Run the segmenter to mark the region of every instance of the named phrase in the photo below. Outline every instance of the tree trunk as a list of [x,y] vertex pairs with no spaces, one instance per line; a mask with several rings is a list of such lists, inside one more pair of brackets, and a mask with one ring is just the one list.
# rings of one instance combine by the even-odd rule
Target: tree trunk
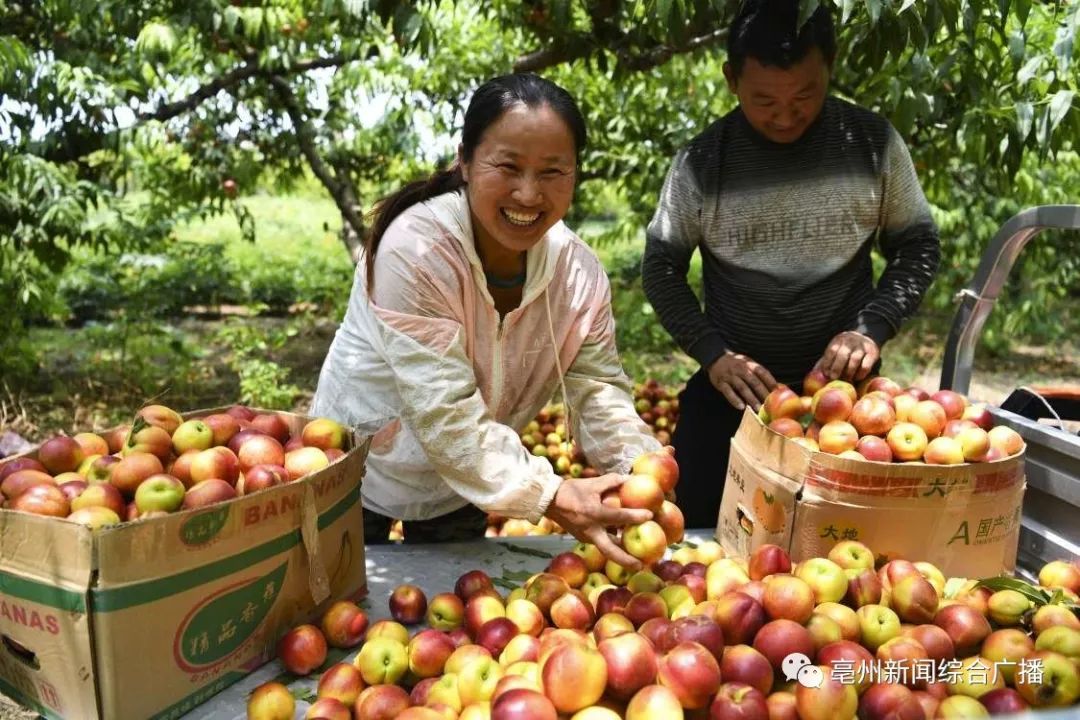
[[[360,254],[363,251],[364,239],[359,236],[347,219],[343,215],[340,235],[341,239],[345,246],[354,265],[359,262]],[[369,229],[364,228],[365,232]]]

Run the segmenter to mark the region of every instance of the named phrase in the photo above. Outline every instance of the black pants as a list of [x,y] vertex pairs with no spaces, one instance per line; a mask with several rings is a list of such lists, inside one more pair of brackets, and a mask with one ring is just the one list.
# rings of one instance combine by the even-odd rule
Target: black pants
[[704,368],[692,376],[679,396],[679,417],[672,439],[676,460],[679,466],[680,479],[675,489],[676,503],[683,512],[686,528],[716,528],[727,468],[731,440],[741,421],[743,411],[735,409],[718,390],[713,387]]
[[[403,522],[404,543],[409,544],[417,544],[466,541],[485,537],[487,513],[470,504],[453,512],[434,518],[426,520]],[[388,536],[393,519],[374,512],[364,507],[363,512],[365,545],[389,544]]]

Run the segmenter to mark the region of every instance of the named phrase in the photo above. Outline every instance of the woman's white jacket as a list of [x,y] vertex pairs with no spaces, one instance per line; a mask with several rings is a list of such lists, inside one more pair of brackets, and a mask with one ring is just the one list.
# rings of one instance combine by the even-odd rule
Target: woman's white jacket
[[559,390],[561,367],[574,435],[592,465],[604,472],[627,472],[635,456],[661,447],[634,411],[629,382],[617,356],[608,277],[590,248],[560,221],[527,254],[527,278],[520,306],[499,319],[474,244],[468,202],[460,190],[412,206],[391,223],[376,252],[373,298],[368,295],[363,257],[358,264],[348,308],[323,366],[311,411],[374,435],[362,488],[364,506],[383,515],[407,520],[430,519],[471,503],[488,512],[539,521],[561,481],[546,458],[533,456],[522,444],[519,432]]

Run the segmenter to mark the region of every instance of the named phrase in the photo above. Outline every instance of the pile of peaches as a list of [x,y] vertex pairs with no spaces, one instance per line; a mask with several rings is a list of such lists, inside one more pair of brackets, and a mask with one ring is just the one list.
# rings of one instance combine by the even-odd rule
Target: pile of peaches
[[132,423],[100,434],[89,432],[52,437],[41,444],[35,453],[0,462],[0,509],[64,518],[96,529],[133,520],[161,516],[172,512],[206,506],[296,480],[326,467],[343,455],[348,433],[339,423],[325,418],[312,419],[294,436],[284,417],[274,413],[261,413],[237,404],[224,412],[185,420],[176,410],[160,405],[147,405],[138,411]]
[[[428,598],[417,585],[400,585],[389,595],[390,618],[369,624],[366,612],[351,602],[334,603],[319,624],[295,627],[279,641],[279,658],[289,671],[303,676],[324,668],[328,646],[360,649],[354,657],[324,669],[305,717],[338,720],[557,720],[674,720],[697,717],[718,720],[915,720],[980,718],[1038,708],[1070,707],[1080,702],[1080,561],[1052,561],[1040,569],[1038,587],[1006,576],[981,581],[947,577],[931,563],[895,559],[875,568],[875,553],[857,541],[841,541],[825,556],[794,563],[784,548],[761,545],[747,558],[730,558],[712,541],[677,548],[669,557],[633,574],[607,560],[595,546],[581,544],[552,558],[545,569],[504,595],[486,573],[476,569],[458,577],[454,589]],[[250,720],[293,719],[296,703],[286,686],[273,681],[257,688],[248,699]]]
[[1017,454],[1024,448],[1023,438],[1014,430],[1004,425],[995,426],[986,404],[973,404],[962,394],[949,390],[940,390],[932,394],[918,387],[904,388],[885,376],[870,377],[856,385],[840,380],[831,381],[816,368],[805,377],[801,396],[788,386],[779,384],[768,396],[759,412],[760,419],[771,429],[810,449],[854,460],[882,462],[913,462],[944,465],[997,461]]
[[[576,442],[567,440],[565,410],[562,403],[554,403],[545,407],[523,429],[520,435],[523,446],[535,456],[545,457],[550,461],[555,472],[565,479],[597,477],[600,473],[597,469],[589,465],[586,457]],[[679,404],[676,390],[665,387],[655,379],[649,379],[633,387],[635,410],[663,446],[671,447],[671,435],[678,420]],[[507,518],[491,513],[488,518],[486,536],[491,537],[512,537],[560,534],[564,531],[546,517],[535,525],[524,519]],[[391,531],[392,540],[402,539],[400,524]]]
[[[567,441],[565,409],[562,403],[554,403],[543,408],[534,419],[527,424],[520,435],[523,446],[535,456],[548,458],[557,474],[565,478],[595,477],[600,473],[591,467],[581,450],[575,443]],[[678,405],[677,392],[664,387],[656,380],[650,379],[635,386],[633,392],[635,410],[663,446],[671,446],[671,435],[678,418]]]

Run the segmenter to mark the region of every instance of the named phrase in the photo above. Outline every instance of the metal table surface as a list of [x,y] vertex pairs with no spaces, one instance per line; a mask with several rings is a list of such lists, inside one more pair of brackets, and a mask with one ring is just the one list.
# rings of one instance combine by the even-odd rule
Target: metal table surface
[[[438,593],[452,591],[458,577],[469,570],[482,569],[494,578],[541,571],[547,564],[546,558],[529,552],[538,551],[552,555],[572,548],[575,541],[569,536],[544,536],[538,537],[485,539],[481,541],[432,545],[387,545],[366,547],[366,562],[368,597],[364,604],[371,622],[390,617],[387,600],[393,589],[403,583],[412,583],[422,588],[429,599]],[[282,677],[290,677],[277,660],[268,663],[184,716],[182,720],[246,720],[246,701],[250,692],[260,684]],[[1008,717],[997,716],[994,720],[1080,720],[1080,706],[1052,711],[1047,710]],[[685,538],[693,543],[713,539],[712,529],[688,530]],[[291,688],[306,688],[314,692],[319,676],[315,675],[288,683]],[[331,658],[352,659],[359,648],[346,651],[331,651]],[[298,700],[294,719],[302,720],[309,704]]]

